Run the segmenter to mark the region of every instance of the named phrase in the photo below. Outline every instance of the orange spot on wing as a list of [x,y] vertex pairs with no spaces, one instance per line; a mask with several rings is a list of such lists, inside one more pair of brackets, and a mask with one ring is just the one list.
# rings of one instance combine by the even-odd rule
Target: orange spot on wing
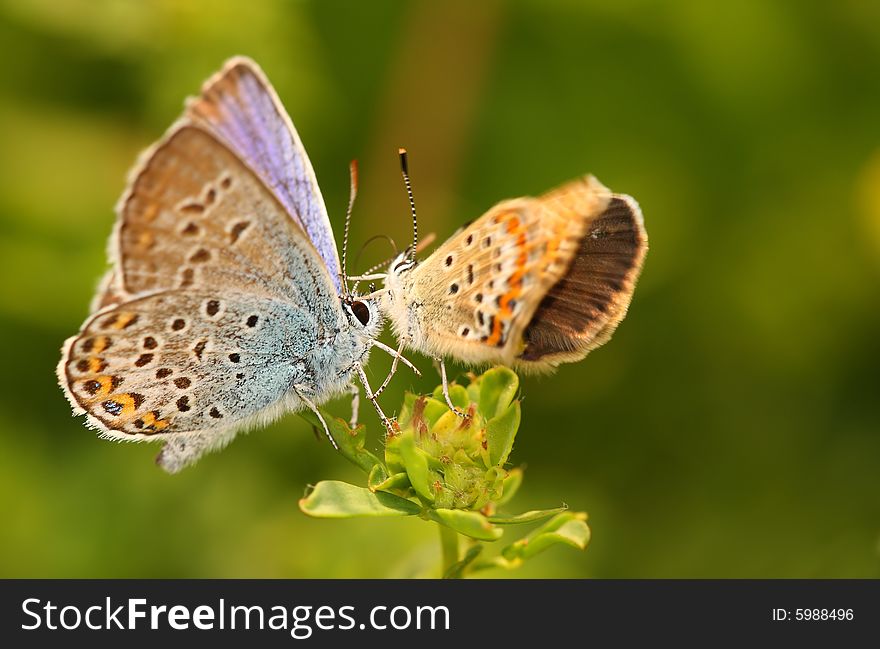
[[138,318],[137,314],[129,313],[119,313],[110,325],[113,329],[120,330],[134,323]]
[[[504,330],[505,324],[511,322],[517,300],[523,296],[525,279],[530,272],[543,273],[549,271],[549,266],[559,259],[561,245],[567,231],[565,219],[551,220],[550,231],[538,240],[532,235],[518,212],[511,211],[495,215],[494,223],[501,226],[507,241],[513,240],[516,251],[511,274],[506,279],[506,291],[497,298],[498,310],[492,323],[491,331],[484,341],[489,345],[502,346],[506,343]],[[539,258],[529,262],[529,254],[539,247],[543,247],[543,251]]]
[[170,420],[158,417],[155,411],[152,411],[147,413],[141,418],[144,424],[144,428],[151,429],[154,431],[162,431],[170,425]]
[[502,323],[501,318],[496,317],[493,322],[492,331],[489,336],[486,340],[486,344],[491,345],[497,345],[501,341],[502,327]]
[[507,229],[510,234],[516,236],[516,246],[519,251],[515,263],[515,269],[508,280],[508,291],[499,298],[499,315],[508,318],[513,316],[511,303],[522,294],[523,279],[526,273],[528,262],[527,235],[518,218],[514,215],[507,221]]
[[154,245],[155,241],[153,234],[150,231],[146,230],[141,232],[138,236],[137,244],[142,251],[149,250]]
[[94,394],[95,398],[103,397],[108,395],[112,392],[113,386],[113,377],[108,375],[103,375],[95,378],[95,379],[100,385],[99,389]]
[[97,373],[103,371],[107,364],[104,360],[98,357],[91,357],[88,362],[89,365],[88,370],[91,373]]
[[158,203],[151,203],[143,210],[143,219],[148,222],[150,222],[154,220],[158,214],[159,210],[159,206]]
[[103,351],[109,347],[110,343],[110,338],[104,335],[95,337],[91,348],[93,352],[99,353]]
[[123,407],[117,416],[121,417],[129,417],[135,413],[136,409],[136,405],[135,400],[131,394],[126,393],[122,393],[114,396],[114,400]]

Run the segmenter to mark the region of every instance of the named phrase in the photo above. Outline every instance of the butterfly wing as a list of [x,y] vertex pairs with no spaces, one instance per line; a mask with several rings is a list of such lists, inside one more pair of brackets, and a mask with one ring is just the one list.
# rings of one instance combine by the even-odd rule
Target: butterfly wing
[[339,295],[340,291],[340,264],[327,211],[308,156],[292,123],[271,85],[257,64],[243,56],[228,60],[220,72],[206,82],[199,97],[188,102],[186,116],[196,124],[215,134],[243,161],[254,171],[276,196],[288,213],[306,233],[324,262]]
[[114,241],[117,266],[104,280],[95,308],[101,309],[87,320],[79,334],[66,341],[58,368],[58,378],[76,412],[87,414],[89,423],[107,436],[125,439],[173,439],[163,458],[163,466],[176,471],[206,451],[223,445],[236,431],[252,422],[262,422],[296,403],[289,389],[298,382],[326,388],[313,393],[314,401],[323,401],[346,382],[326,377],[326,367],[315,367],[315,350],[331,349],[346,321],[326,266],[305,234],[256,175],[211,134],[187,124],[177,125],[153,148],[137,170],[120,206]]
[[79,334],[67,341],[57,373],[77,414],[87,413],[89,424],[108,437],[127,440],[211,438],[212,446],[222,446],[237,430],[252,423],[270,420],[284,411],[291,386],[311,380],[314,350],[333,336],[332,328],[308,308],[284,300],[225,288],[214,290],[204,288],[166,290],[101,310],[86,321]]
[[[104,291],[108,296],[98,303],[107,303],[151,292],[204,285],[231,286],[288,298],[299,304],[303,298],[297,279],[305,256],[317,257],[317,253],[299,226],[290,218],[271,192],[231,151],[212,134],[184,123],[173,128],[148,154],[133,176],[130,186],[119,205],[117,226],[113,236],[111,256],[116,259],[115,282]],[[322,301],[336,302],[332,279],[326,269],[318,266],[310,279]]]
[[449,355],[471,363],[496,362],[514,364],[525,350],[524,333],[541,301],[550,289],[565,276],[591,220],[606,208],[611,193],[593,177],[589,176],[573,182],[539,199],[525,198],[502,202],[452,237],[412,271],[407,291],[422,307],[419,325],[422,350],[435,355]]
[[569,269],[561,280],[555,284],[543,299],[524,332],[525,347],[518,359],[518,364],[540,369],[581,359],[590,351],[607,342],[626,313],[647,251],[648,241],[640,208],[633,198],[623,195],[614,195],[607,207],[590,225],[583,237]]

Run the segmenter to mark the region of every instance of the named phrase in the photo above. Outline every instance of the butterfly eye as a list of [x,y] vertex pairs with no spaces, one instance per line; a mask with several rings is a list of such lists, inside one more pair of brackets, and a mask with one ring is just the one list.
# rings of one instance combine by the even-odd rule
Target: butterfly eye
[[370,313],[369,309],[365,303],[360,301],[356,301],[351,304],[351,311],[362,325],[366,326],[370,320]]
[[395,272],[404,270],[408,270],[410,268],[414,265],[414,261],[407,259],[403,259],[395,265],[393,269]]

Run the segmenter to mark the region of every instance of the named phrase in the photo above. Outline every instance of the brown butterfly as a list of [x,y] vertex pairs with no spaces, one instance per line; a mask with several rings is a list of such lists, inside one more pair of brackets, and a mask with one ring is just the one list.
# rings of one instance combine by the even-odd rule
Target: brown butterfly
[[[401,350],[411,348],[438,360],[446,388],[445,356],[470,364],[500,363],[531,371],[548,371],[563,363],[578,361],[595,348],[607,342],[627,311],[647,249],[647,237],[640,208],[632,197],[612,193],[591,175],[568,183],[537,198],[518,198],[501,202],[472,223],[458,231],[426,259],[417,262],[411,248],[394,259],[387,272],[381,305],[397,336]],[[410,190],[403,151],[404,178]]]

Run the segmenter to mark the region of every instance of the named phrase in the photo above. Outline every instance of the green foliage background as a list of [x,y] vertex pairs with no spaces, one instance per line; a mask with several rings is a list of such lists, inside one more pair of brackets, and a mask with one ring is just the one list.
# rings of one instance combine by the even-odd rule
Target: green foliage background
[[[295,506],[306,484],[329,478],[357,481],[357,474],[296,416],[248,436],[176,477],[166,476],[151,463],[157,447],[102,442],[72,417],[53,376],[61,340],[77,331],[105,262],[104,247],[127,168],[178,114],[184,99],[231,54],[248,54],[261,63],[279,91],[309,150],[338,234],[348,190],[347,162],[360,159],[362,188],[353,236],[358,244],[380,231],[404,242],[408,229],[406,201],[397,170],[396,146],[408,146],[422,228],[443,238],[502,198],[538,193],[587,171],[642,202],[652,247],[629,315],[609,345],[550,377],[523,378],[523,423],[512,458],[529,466],[517,510],[567,504],[590,512],[593,541],[586,553],[552,551],[515,575],[540,577],[880,577],[880,65],[880,5],[868,2],[574,2],[230,2],[5,0],[0,5],[0,334],[3,344],[0,407],[0,577],[373,577],[410,574],[417,563],[437,560],[435,530],[415,520],[331,521],[307,519]],[[392,410],[406,387],[429,392],[439,380],[423,358],[424,379],[402,372],[383,402]],[[388,252],[375,243],[361,259],[361,267]],[[388,361],[376,354],[371,376],[382,377]],[[366,406],[363,420],[378,432],[379,423]]]

